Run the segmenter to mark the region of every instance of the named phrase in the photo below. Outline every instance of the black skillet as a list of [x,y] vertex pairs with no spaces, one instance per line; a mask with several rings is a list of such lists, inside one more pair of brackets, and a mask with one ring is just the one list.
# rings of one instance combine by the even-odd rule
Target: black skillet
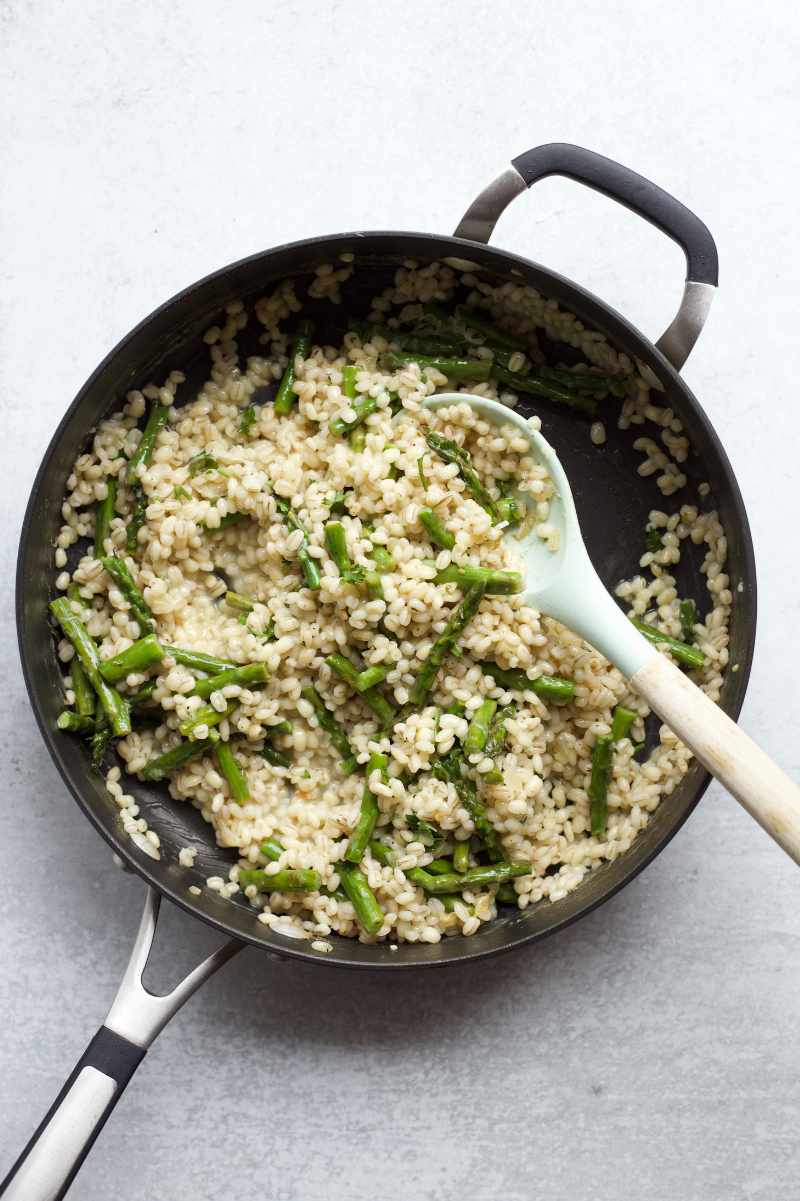
[[[592,872],[577,889],[556,903],[544,902],[524,912],[507,910],[472,938],[452,937],[437,945],[401,944],[396,951],[333,936],[333,951],[325,954],[264,927],[246,904],[225,900],[207,890],[194,897],[187,888],[213,874],[226,876],[232,860],[212,843],[208,827],[192,807],[173,803],[162,786],[127,782],[149,824],[160,834],[162,857],[156,862],[139,850],[122,831],[117,810],[99,775],[90,769],[85,745],[55,729],[63,693],[48,620],[48,587],[66,480],[91,431],[128,391],[179,368],[199,383],[207,352],[201,336],[229,300],[253,300],[284,277],[309,277],[317,265],[348,251],[355,255],[357,287],[374,294],[404,260],[457,259],[495,283],[512,279],[531,285],[599,331],[619,350],[637,359],[663,389],[663,399],[682,420],[692,445],[685,496],[694,497],[697,483],[708,481],[728,539],[730,584],[737,597],[731,623],[731,657],[740,670],[726,675],[720,703],[731,716],[738,716],[748,680],[755,635],[756,582],[751,538],[742,499],[727,456],[706,415],[678,373],[699,334],[717,283],[717,253],[706,226],[669,194],[624,167],[579,147],[553,143],[524,153],[474,201],[452,238],[416,233],[350,233],[307,240],[266,251],[214,272],[165,303],[118,344],[81,389],[56,431],[35,479],[22,531],[17,578],[17,619],[22,664],[32,706],[49,751],[78,804],[118,855],[148,886],[145,912],[132,959],[109,1016],[3,1185],[6,1197],[34,1201],[63,1196],[91,1144],[156,1034],[194,989],[245,943],[326,966],[403,970],[477,959],[541,938],[578,919],[622,888],[663,848],[696,806],[710,777],[696,764],[624,855]],[[613,198],[651,222],[683,247],[687,261],[687,281],[681,306],[669,329],[655,345],[603,301],[542,266],[487,245],[494,225],[507,203],[537,181],[552,174],[565,175]],[[575,493],[580,521],[593,561],[608,585],[635,571],[649,509],[665,505],[655,484],[638,476],[632,434],[607,421],[608,443],[600,454],[591,446],[585,425],[555,408],[540,408],[545,435],[557,448]],[[167,997],[154,997],[140,984],[163,895],[231,939]],[[696,561],[681,564],[681,594],[694,596],[702,614],[708,601]],[[178,850],[188,844],[203,846],[193,871],[177,866]],[[345,298],[357,310],[358,294]],[[557,345],[560,359],[570,351]]]

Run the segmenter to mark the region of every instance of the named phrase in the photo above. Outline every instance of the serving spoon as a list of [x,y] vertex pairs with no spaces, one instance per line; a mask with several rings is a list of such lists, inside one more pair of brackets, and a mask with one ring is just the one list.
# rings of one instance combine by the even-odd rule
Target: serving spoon
[[525,587],[521,595],[524,603],[561,622],[589,642],[627,677],[631,686],[694,754],[792,858],[800,865],[800,789],[703,691],[637,630],[618,606],[595,571],[584,543],[568,479],[553,447],[521,414],[479,394],[439,393],[426,399],[423,407],[433,410],[465,402],[492,426],[513,426],[530,444],[532,458],[545,467],[556,491],[550,502],[549,524],[558,531],[558,547],[554,550],[534,532],[510,543],[525,563]]

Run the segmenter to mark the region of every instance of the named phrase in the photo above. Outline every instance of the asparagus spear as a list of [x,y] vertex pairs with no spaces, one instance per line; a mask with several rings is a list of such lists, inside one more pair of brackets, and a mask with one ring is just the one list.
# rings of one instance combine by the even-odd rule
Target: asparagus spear
[[196,710],[191,717],[180,723],[179,728],[180,732],[184,737],[195,738],[195,730],[202,725],[210,729],[217,725],[224,719],[229,717],[239,707],[240,701],[232,698],[227,704],[223,711],[218,711],[212,705],[203,706]]
[[355,762],[355,758],[346,734],[333,715],[326,707],[322,698],[315,688],[309,687],[302,690],[301,695],[312,707],[320,727],[327,732],[335,748],[343,756],[343,766],[351,761]]
[[375,827],[379,813],[378,800],[369,788],[369,781],[374,771],[379,771],[383,780],[387,780],[388,757],[378,752],[370,755],[367,767],[367,783],[363,792],[359,819],[351,835],[345,855],[345,860],[350,863],[358,864],[362,859]]
[[392,849],[384,843],[376,839],[371,839],[368,844],[371,855],[375,860],[383,866],[392,866]]
[[501,521],[508,523],[509,526],[518,525],[523,519],[524,515],[524,508],[517,497],[509,494],[501,497],[497,502],[497,506]]
[[404,352],[419,352],[424,354],[441,355],[458,354],[464,343],[431,334],[427,336],[379,324],[350,320],[350,329],[359,336],[363,343],[380,337],[400,347]]
[[680,602],[679,607],[679,614],[683,637],[686,644],[691,645],[696,641],[695,627],[698,622],[697,608],[693,599],[685,599]]
[[91,715],[82,714],[69,710],[65,710],[58,716],[56,724],[58,729],[65,731],[82,734],[93,733],[96,731],[97,725],[95,718]]
[[192,759],[201,756],[213,748],[218,740],[218,736],[214,730],[206,740],[182,741],[168,751],[148,762],[142,770],[141,774],[145,780],[157,781],[162,779]]
[[308,549],[309,544],[307,532],[287,501],[273,492],[273,497],[277,508],[288,528],[292,530],[298,530],[302,532],[304,541],[297,554],[307,586],[310,590],[318,590],[320,586],[320,573],[317,563],[310,555]]
[[518,861],[509,863],[500,863],[472,868],[462,874],[432,875],[423,869],[412,869],[404,874],[415,882],[426,892],[432,895],[451,894],[467,889],[473,890],[491,885],[504,883],[532,872],[532,863]]
[[384,545],[373,543],[369,556],[374,563],[377,571],[381,574],[388,574],[396,570],[396,563],[392,556]]
[[436,858],[428,863],[423,870],[432,875],[446,875],[451,874],[455,871],[452,859]]
[[260,752],[261,756],[271,765],[283,769],[289,769],[291,766],[291,760],[287,754],[277,748],[266,738]]
[[491,374],[495,379],[516,391],[543,397],[561,402],[579,410],[589,416],[594,416],[597,408],[596,402],[590,396],[563,387],[554,381],[540,379],[533,375],[526,375],[511,372],[497,360],[492,365]]
[[223,475],[227,474],[220,466],[216,458],[208,451],[203,451],[191,457],[187,465],[190,478],[195,478],[196,476],[204,473],[217,471]]
[[453,854],[453,868],[456,873],[464,873],[469,870],[470,862],[470,844],[469,839],[455,842]]
[[504,883],[499,886],[495,895],[495,901],[501,903],[518,905],[518,894],[511,883]]
[[542,366],[538,371],[538,375],[544,379],[552,379],[564,385],[568,388],[593,393],[610,391],[617,395],[625,395],[625,382],[623,376],[610,376],[589,372],[582,373],[566,369],[555,368],[548,366]]
[[229,743],[219,740],[214,747],[214,755],[218,766],[228,785],[232,799],[241,805],[250,800],[250,791],[245,777]]
[[428,820],[420,818],[418,814],[412,811],[407,818],[407,827],[428,849],[442,842],[442,835],[438,826]]
[[424,662],[410,691],[409,704],[416,707],[422,706],[433,685],[441,665],[457,644],[458,639],[477,611],[486,589],[482,584],[474,584],[466,591],[460,603],[451,615],[443,631],[435,641]]
[[607,796],[612,764],[613,747],[616,742],[628,736],[637,714],[623,706],[616,706],[613,714],[610,734],[598,737],[593,748],[591,777],[588,793],[590,800],[590,816],[591,832],[593,836],[601,836],[605,833],[607,820]]
[[132,673],[140,672],[162,659],[166,653],[154,634],[151,633],[136,641],[129,647],[112,658],[101,663],[99,668],[101,676],[109,683],[115,683]]
[[118,483],[115,477],[107,477],[106,482],[106,497],[97,504],[95,515],[95,527],[94,558],[99,559],[105,554],[104,543],[109,534],[111,521],[116,514],[116,504]]
[[290,414],[296,402],[296,396],[292,388],[295,376],[295,363],[297,358],[307,358],[310,352],[313,333],[313,324],[309,321],[303,321],[299,324],[297,332],[290,348],[289,361],[282,377],[274,402],[274,411],[276,415],[283,416]]
[[497,702],[486,698],[473,713],[464,739],[463,746],[464,753],[469,756],[481,753],[485,748],[488,738],[491,723],[497,708]]
[[569,703],[574,698],[575,686],[573,682],[562,677],[541,675],[532,681],[523,669],[503,669],[490,661],[481,661],[479,665],[484,673],[494,679],[496,684],[509,691],[533,691],[542,699],[561,704]]
[[422,370],[434,368],[450,379],[461,381],[485,381],[489,379],[492,363],[490,359],[474,359],[459,357],[447,357],[440,355],[425,355],[407,352],[386,352],[381,359],[381,363],[384,368],[394,371],[412,363],[418,364]]
[[230,685],[238,685],[245,688],[265,683],[270,678],[264,663],[253,663],[244,666],[229,668],[217,674],[198,681],[194,687],[187,695],[208,699],[212,693]]
[[100,673],[101,662],[96,644],[87,631],[82,621],[73,613],[70,600],[66,597],[60,597],[50,603],[51,612],[65,635],[72,644],[91,684],[98,696],[113,733],[118,736],[124,736],[131,732],[131,723],[128,707],[119,692],[105,681]]
[[285,849],[278,839],[270,837],[261,844],[260,850],[263,855],[271,861],[277,862]]
[[146,708],[151,704],[156,685],[156,679],[150,679],[143,684],[132,693],[126,695],[126,699],[132,711],[142,708]]
[[634,626],[654,645],[664,644],[678,661],[690,668],[700,668],[705,662],[705,655],[702,650],[672,638],[656,628],[636,619],[631,619]]
[[[488,736],[484,749],[484,754],[488,757],[494,759],[503,752],[506,735],[505,723],[507,719],[514,716],[515,710],[513,706],[506,706],[496,712],[490,725]],[[496,766],[482,776],[483,780],[486,784],[497,784],[502,783],[503,776]]]
[[244,890],[253,884],[259,892],[269,893],[276,892],[305,892],[318,891],[321,883],[319,873],[312,869],[284,869],[269,875],[262,869],[240,869],[238,879],[239,885]]
[[218,658],[201,652],[170,646],[163,646],[165,654],[171,657],[178,663],[192,670],[201,671],[211,674],[218,674],[238,665],[232,661]]
[[384,918],[383,911],[369,885],[366,877],[359,867],[353,864],[343,863],[338,865],[342,887],[354,908],[358,921],[367,934],[375,934],[381,928]]
[[378,691],[376,687],[370,686],[362,690],[363,679],[367,672],[360,672],[342,653],[336,652],[326,658],[326,664],[353,688],[385,727],[391,725],[396,716],[396,710]]
[[591,832],[593,836],[601,836],[605,833],[607,817],[607,794],[612,761],[613,741],[612,734],[598,736],[595,742],[592,755],[591,778],[588,793],[590,800],[590,816]]
[[256,601],[232,590],[227,590],[225,598],[226,604],[231,608],[244,614],[249,614],[255,606]]
[[326,546],[331,557],[338,569],[341,577],[347,583],[356,584],[362,582],[365,578],[366,573],[364,568],[353,564],[348,553],[346,535],[343,525],[337,521],[332,521],[325,524],[324,531]]
[[433,543],[444,549],[452,550],[455,545],[455,536],[444,527],[436,513],[429,509],[422,509],[419,513],[419,520]]
[[82,717],[90,717],[94,714],[96,705],[96,697],[86,672],[77,655],[70,665],[70,670],[77,714]]
[[494,524],[498,523],[500,516],[496,503],[482,483],[472,464],[470,453],[454,441],[432,431],[426,435],[426,443],[444,462],[457,464],[459,474],[473,498],[491,517]]
[[134,499],[134,511],[127,528],[127,548],[130,553],[135,552],[138,544],[138,532],[144,522],[147,501],[139,481],[138,468],[150,462],[157,436],[167,421],[169,408],[157,402],[152,405],[140,442],[128,461],[125,478],[132,491]]
[[368,394],[358,395],[355,386],[358,369],[355,365],[347,365],[343,371],[343,382],[342,389],[344,396],[352,402],[350,406],[355,414],[354,418],[348,421],[340,417],[335,417],[330,420],[329,425],[330,430],[334,435],[344,437],[353,435],[357,430],[378,407],[378,398]]
[[91,753],[91,763],[94,768],[99,769],[101,765],[109,742],[112,736],[112,729],[103,716],[97,722],[95,730],[90,739]]
[[635,712],[621,705],[617,705],[613,713],[611,731],[612,742],[616,742],[629,736],[630,730],[637,716]]
[[460,566],[452,563],[445,568],[437,572],[433,583],[439,584],[454,583],[464,591],[474,584],[485,584],[486,595],[508,595],[523,591],[524,583],[522,575],[516,572],[467,564]]
[[152,614],[126,563],[120,558],[115,555],[103,555],[99,557],[105,570],[115,583],[130,605],[131,612],[139,627],[141,635],[146,635],[153,632],[155,628],[155,622]]

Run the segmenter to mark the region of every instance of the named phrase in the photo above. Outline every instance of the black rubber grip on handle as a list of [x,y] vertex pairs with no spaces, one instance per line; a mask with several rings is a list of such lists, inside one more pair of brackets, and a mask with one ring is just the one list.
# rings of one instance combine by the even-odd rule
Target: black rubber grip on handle
[[97,1120],[89,1138],[85,1142],[79,1156],[66,1176],[57,1195],[58,1199],[63,1198],[85,1158],[136,1069],[146,1053],[146,1049],[132,1042],[105,1026],[101,1026],[89,1044],[48,1111],[8,1174],[0,1184],[0,1196],[2,1196],[48,1126],[52,1118],[82,1071],[88,1067],[94,1068],[115,1082],[116,1087],[111,1099]]
[[529,188],[539,180],[552,175],[562,175],[600,192],[623,205],[653,224],[683,248],[687,262],[687,280],[718,286],[718,256],[714,239],[705,224],[693,213],[674,197],[648,180],[622,165],[599,154],[571,144],[551,143],[530,150],[512,160],[512,164]]

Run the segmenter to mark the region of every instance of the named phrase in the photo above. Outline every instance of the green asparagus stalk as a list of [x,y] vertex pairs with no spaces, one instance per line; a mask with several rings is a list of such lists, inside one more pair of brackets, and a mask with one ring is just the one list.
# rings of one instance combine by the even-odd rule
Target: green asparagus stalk
[[214,755],[220,771],[227,781],[232,799],[241,805],[250,800],[250,791],[246,779],[229,743],[219,740],[214,747]]
[[447,875],[454,873],[454,865],[452,859],[436,858],[428,863],[423,870],[432,875]]
[[514,887],[511,883],[504,883],[499,886],[495,898],[496,902],[506,904],[518,905],[518,895]]
[[116,683],[130,674],[143,671],[162,659],[166,653],[154,634],[151,633],[133,643],[130,647],[108,660],[102,662],[99,669],[103,679],[112,684]]
[[630,730],[637,716],[635,712],[621,705],[617,705],[613,713],[611,731],[612,742],[616,742],[629,736]]
[[99,560],[105,553],[104,540],[109,536],[111,521],[116,514],[117,479],[109,476],[106,480],[107,493],[105,498],[97,504],[95,515],[95,528],[94,557]]
[[127,704],[118,691],[107,683],[100,673],[101,664],[98,649],[81,620],[73,613],[70,600],[66,596],[57,598],[50,605],[51,612],[65,635],[72,644],[91,684],[97,694],[112,731],[116,736],[125,736],[131,732],[131,722]]
[[482,483],[472,464],[470,453],[454,441],[434,432],[429,432],[426,436],[426,441],[431,450],[439,456],[444,462],[457,464],[459,474],[469,492],[476,501],[491,517],[494,524],[498,523],[500,516],[496,503]]
[[497,708],[497,702],[490,699],[485,699],[478,708],[474,711],[465,736],[463,744],[464,753],[469,756],[483,752],[487,742],[491,723]]
[[328,734],[335,748],[342,756],[344,763],[355,762],[355,757],[346,734],[331,712],[327,709],[322,698],[315,688],[308,687],[302,690],[301,695],[312,707],[320,727]]
[[277,748],[266,738],[260,751],[261,756],[272,766],[288,770],[291,766],[291,760],[287,754]]
[[295,375],[295,364],[298,357],[304,359],[308,357],[311,349],[311,339],[313,335],[313,324],[309,321],[301,321],[289,351],[289,360],[280,383],[274,402],[274,411],[277,416],[285,416],[290,414],[296,402],[296,396],[293,390],[293,386]]
[[468,871],[470,866],[470,844],[469,839],[455,842],[453,854],[453,868],[456,873],[464,873]]
[[273,862],[277,862],[280,858],[285,849],[278,839],[271,837],[263,842],[260,847],[261,853],[268,859]]
[[520,592],[525,587],[522,575],[516,572],[477,566],[471,564],[461,565],[451,564],[437,572],[433,583],[440,584],[454,583],[463,591],[475,584],[483,584],[487,595],[508,595]]
[[388,727],[396,717],[396,712],[394,708],[377,690],[374,686],[361,690],[362,674],[343,654],[336,652],[326,658],[326,664],[358,693],[362,701],[371,709],[383,726]]
[[330,420],[329,427],[333,434],[341,437],[352,436],[367,419],[378,407],[378,399],[368,394],[358,395],[356,391],[356,380],[358,369],[355,365],[348,365],[343,370],[343,380],[342,389],[344,396],[352,402],[350,406],[356,415],[353,419],[346,421],[340,417],[335,417]]
[[496,502],[500,519],[500,521],[505,522],[510,526],[517,525],[522,521],[525,514],[524,507],[517,497],[512,495],[504,495]]
[[345,529],[341,523],[336,521],[332,521],[325,524],[324,531],[325,542],[330,556],[338,568],[341,577],[346,583],[357,584],[364,581],[366,574],[364,567],[353,565],[348,552]]
[[376,570],[381,574],[388,574],[396,570],[396,562],[386,547],[380,544],[373,543],[372,548],[368,556],[375,565]]
[[[506,732],[505,721],[515,715],[515,708],[511,706],[505,706],[496,712],[490,725],[488,736],[484,749],[484,754],[493,760],[503,752],[505,746]],[[503,777],[496,765],[481,777],[485,784],[490,785],[502,783]]]
[[356,917],[366,933],[375,935],[381,927],[384,919],[383,911],[369,885],[366,877],[359,867],[353,864],[342,863],[338,865],[342,886],[356,913]]
[[112,729],[102,714],[96,723],[96,727],[90,739],[91,753],[91,763],[94,768],[100,769],[108,745],[112,736]]
[[631,619],[633,624],[644,636],[647,640],[656,645],[663,644],[668,648],[676,660],[690,668],[700,668],[705,662],[706,656],[702,650],[672,638],[654,627],[635,619]]
[[477,584],[470,587],[449,619],[444,630],[435,641],[424,662],[410,691],[409,702],[412,706],[421,707],[432,688],[439,670],[445,659],[456,645],[459,637],[477,612],[485,591],[484,585]]
[[72,688],[75,698],[75,707],[78,715],[82,717],[90,717],[94,714],[96,705],[96,696],[85,670],[82,665],[80,659],[76,656],[70,664],[70,673],[72,681]]
[[133,692],[126,695],[126,699],[132,711],[146,708],[151,705],[156,685],[156,679],[150,679],[143,684]]
[[590,800],[590,822],[592,836],[599,837],[605,833],[607,818],[607,794],[612,762],[613,740],[612,734],[598,736],[595,742],[592,755],[591,778],[588,793]]
[[273,496],[277,509],[289,529],[302,531],[304,541],[297,554],[307,586],[310,590],[318,590],[320,586],[320,570],[315,560],[309,553],[308,548],[309,544],[307,532],[287,501],[273,492]]
[[379,771],[383,780],[387,780],[388,757],[380,753],[372,753],[369,759],[366,772],[367,782],[362,797],[359,819],[351,835],[344,858],[348,863],[359,864],[369,843],[379,815],[379,808],[377,799],[370,789],[369,781],[374,771]]
[[170,646],[163,646],[165,655],[172,657],[178,663],[187,667],[191,670],[200,671],[211,674],[219,674],[237,665],[233,661],[217,658],[201,652]]
[[405,874],[410,878],[414,872],[414,881],[427,893],[434,895],[457,893],[466,889],[474,890],[496,884],[501,884],[532,873],[532,864],[525,862],[512,862],[488,865],[472,868],[460,875],[454,874],[433,876],[422,869],[413,869]]
[[100,559],[105,570],[114,581],[118,588],[130,605],[131,612],[138,625],[142,636],[152,633],[155,628],[155,621],[151,612],[126,563],[120,558],[115,555],[101,555]]
[[319,891],[321,883],[319,873],[312,869],[284,869],[272,874],[267,874],[265,870],[257,868],[253,869],[240,869],[238,879],[240,887],[244,890],[253,884],[259,892],[267,893],[278,892],[306,892]]
[[523,669],[503,669],[490,661],[481,661],[479,665],[484,673],[494,679],[497,685],[509,691],[533,691],[542,699],[561,704],[569,703],[574,698],[575,686],[573,682],[562,677],[541,675],[532,681]]
[[435,512],[430,509],[422,509],[419,513],[419,520],[433,543],[441,548],[449,550],[455,546],[455,536],[446,529]]
[[83,734],[94,733],[97,726],[94,716],[82,714],[69,710],[65,710],[58,716],[56,724],[58,729],[69,732]]
[[540,379],[535,376],[511,372],[497,360],[492,365],[491,376],[515,391],[534,395],[561,402],[574,408],[589,416],[594,416],[597,408],[596,402],[588,395],[567,389],[554,381]]
[[492,365],[491,359],[474,359],[462,357],[447,357],[440,355],[426,355],[409,352],[387,352],[381,358],[381,364],[386,370],[396,371],[409,364],[416,363],[422,370],[435,369],[450,379],[458,381],[485,381],[489,379]]
[[235,698],[228,702],[223,711],[218,711],[212,705],[203,706],[196,710],[191,717],[180,723],[179,728],[180,732],[184,737],[195,738],[195,732],[198,727],[205,726],[211,729],[220,723],[224,719],[230,717],[241,702]]
[[203,740],[187,741],[182,741],[168,751],[148,762],[142,770],[141,775],[145,780],[156,781],[163,779],[191,760],[200,756],[213,749],[219,739],[215,731],[211,731],[209,738]]
[[371,839],[368,844],[371,855],[375,860],[383,866],[392,866],[392,849],[384,843],[376,839]]
[[266,683],[269,678],[269,673],[263,663],[254,663],[243,666],[229,668],[217,674],[197,682],[193,689],[187,694],[191,696],[197,696],[207,700],[212,693],[230,685],[238,685],[244,688],[248,688]]
[[234,610],[245,614],[249,614],[255,606],[256,601],[232,590],[227,590],[225,598],[226,604]]

